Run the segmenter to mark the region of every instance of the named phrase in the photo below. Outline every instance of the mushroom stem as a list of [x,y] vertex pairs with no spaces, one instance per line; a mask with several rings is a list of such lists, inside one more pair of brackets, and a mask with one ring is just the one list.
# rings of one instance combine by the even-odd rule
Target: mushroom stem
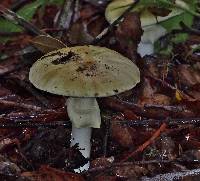
[[143,27],[144,32],[143,33],[142,38],[141,36],[141,41],[138,46],[138,50],[137,50],[139,54],[143,57],[143,56],[153,54],[154,52],[154,44],[159,38],[163,36],[167,33],[166,29],[161,26],[162,25],[154,24],[156,25],[152,25],[145,27]]
[[154,44],[152,43],[146,43],[140,42],[138,46],[137,52],[142,56],[140,57],[142,57],[146,55],[150,55],[154,53]]
[[[100,111],[96,98],[77,98],[69,97],[66,102],[68,114],[70,119],[72,123],[72,133],[71,146],[78,144],[80,151],[85,158],[90,158],[90,154],[91,146],[90,142],[91,136],[92,128],[100,128],[101,120]],[[87,164],[80,168],[73,171],[80,172],[89,168],[89,163],[88,162]]]
[[[85,158],[90,158],[91,145],[90,142],[92,130],[92,128],[76,128],[76,127],[72,125],[72,130],[71,145],[69,146],[75,146],[73,145],[78,144],[78,146],[80,150],[80,151]],[[76,172],[80,172],[86,170],[88,170],[89,166],[89,161],[88,163],[78,169],[73,170]]]

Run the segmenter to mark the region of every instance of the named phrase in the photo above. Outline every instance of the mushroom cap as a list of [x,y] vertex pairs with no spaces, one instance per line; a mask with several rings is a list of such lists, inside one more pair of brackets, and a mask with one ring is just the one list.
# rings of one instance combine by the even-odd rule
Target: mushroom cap
[[[182,13],[183,11],[183,10],[176,8],[170,9],[172,10],[168,15],[163,17],[161,16],[156,16],[154,15],[149,11],[147,9],[143,10],[142,5],[141,7],[138,3],[133,9],[132,12],[139,12],[140,16],[141,24],[142,27],[145,27],[153,25],[166,20],[175,16]],[[109,23],[113,23],[117,18],[123,14],[125,10],[129,8],[129,7],[135,0],[114,0],[108,5],[105,12],[105,16],[107,20]]]
[[123,92],[132,88],[140,81],[140,73],[138,68],[132,61],[125,57],[115,51],[111,50],[107,48],[89,45],[90,46],[80,46],[63,48],[49,53],[40,58],[39,60],[34,63],[30,70],[29,79],[33,85],[39,89],[58,95],[78,97],[102,97],[111,96]]

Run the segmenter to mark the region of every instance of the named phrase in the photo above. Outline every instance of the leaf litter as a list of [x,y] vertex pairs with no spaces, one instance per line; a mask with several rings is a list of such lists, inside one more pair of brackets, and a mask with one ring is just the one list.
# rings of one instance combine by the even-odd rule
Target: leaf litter
[[[43,53],[33,48],[25,52],[35,38],[32,33],[42,31],[22,31],[20,36],[10,36],[7,42],[0,45],[1,52],[0,56],[3,57],[0,63],[0,152],[0,177],[6,180],[14,180],[51,181],[56,180],[60,181],[105,180],[157,180],[161,178],[167,180],[174,179],[185,180],[199,177],[200,160],[199,156],[200,142],[199,137],[200,127],[200,80],[199,67],[200,55],[198,49],[192,50],[200,43],[198,22],[200,18],[196,18],[193,28],[195,32],[190,29],[187,40],[173,45],[170,55],[155,54],[141,58],[136,51],[142,32],[137,14],[129,13],[117,27],[112,27],[107,34],[100,39],[98,45],[110,48],[119,52],[133,60],[140,68],[142,81],[136,88],[116,96],[99,99],[103,122],[101,128],[93,131],[91,155],[91,166],[88,171],[78,174],[73,172],[73,168],[78,168],[88,160],[83,158],[76,146],[70,149],[70,140],[71,128],[65,108],[65,101],[63,97],[52,95],[35,89],[28,80],[29,68]],[[79,1],[78,10],[76,10],[76,1],[71,11],[67,30],[56,26],[58,22],[57,13],[62,12],[59,3],[43,6],[45,11],[37,10],[31,20],[34,25],[34,29],[30,26],[26,26],[29,30],[42,29],[55,38],[60,36],[59,32],[63,32],[60,40],[64,43],[47,41],[51,43],[50,47],[68,45],[92,44],[96,36],[109,26],[104,17],[105,8],[108,1]],[[1,5],[11,8],[14,1],[2,0]],[[42,46],[41,50],[48,48],[44,40],[37,42]],[[155,13],[159,13],[157,9],[151,9]]]

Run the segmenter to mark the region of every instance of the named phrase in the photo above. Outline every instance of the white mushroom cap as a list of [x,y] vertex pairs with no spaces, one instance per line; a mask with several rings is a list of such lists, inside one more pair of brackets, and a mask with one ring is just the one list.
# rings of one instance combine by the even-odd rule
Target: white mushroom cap
[[[156,16],[146,9],[143,10],[138,3],[133,9],[132,12],[139,12],[140,16],[141,24],[142,27],[145,27],[153,25],[166,20],[175,16],[182,13],[184,11],[182,10],[177,8],[173,8],[171,12],[166,16],[162,17],[163,16]],[[131,0],[114,0],[108,5],[105,12],[105,16],[108,22],[110,23],[114,22],[117,18],[123,14],[125,10],[129,8],[129,6],[135,1]]]
[[42,90],[59,95],[78,97],[104,97],[114,95],[123,92],[132,88],[140,81],[140,73],[138,68],[132,61],[118,53],[114,51],[107,48],[89,45],[90,46],[85,46],[69,47],[57,50],[49,53],[40,58],[37,62],[34,63],[30,70],[29,77],[30,80],[34,86]]

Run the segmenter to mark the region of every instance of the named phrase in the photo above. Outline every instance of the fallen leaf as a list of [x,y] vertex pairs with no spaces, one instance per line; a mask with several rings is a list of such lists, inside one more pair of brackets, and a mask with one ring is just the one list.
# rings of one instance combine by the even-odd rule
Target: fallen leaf
[[157,91],[155,87],[155,85],[154,87],[146,77],[144,80],[144,81],[142,93],[138,101],[138,104],[142,106],[144,106],[146,104],[150,104],[165,105],[169,105],[171,101],[171,98],[168,96],[160,93],[156,93]]
[[128,57],[131,59],[135,60],[136,56],[137,48],[138,45],[141,40],[141,37],[143,33],[143,31],[141,27],[141,24],[139,16],[137,13],[128,13],[124,18],[124,19],[119,25],[115,33],[116,33],[116,38],[118,41],[123,51],[125,51]]
[[111,137],[118,143],[123,147],[128,148],[132,146],[133,146],[134,142],[133,141],[132,134],[133,136],[134,132],[136,132],[134,128],[131,128],[120,125],[122,124],[117,123],[115,119],[113,119],[113,121],[111,123]]
[[177,155],[176,156],[175,150],[176,146],[174,141],[171,139],[173,138],[163,135],[161,139],[160,138],[160,142],[159,144],[161,147],[161,155],[163,159],[172,160],[176,159]]
[[68,34],[68,38],[69,42],[73,45],[83,45],[88,44],[92,42],[93,38],[88,32],[87,26],[84,22],[80,21],[75,22],[77,23],[72,24],[71,28],[70,29]]
[[34,181],[66,181],[84,181],[84,179],[81,175],[69,172],[65,172],[48,166],[41,166],[41,169],[40,167],[39,171],[28,172],[24,172],[20,175],[26,177]]
[[117,181],[117,180],[116,176],[100,175],[102,176],[98,176],[93,179],[96,181]]
[[114,168],[114,170],[113,171],[116,176],[120,178],[126,178],[126,179],[128,178],[133,180],[137,180],[139,176],[140,177],[146,175],[148,171],[143,167],[135,165],[128,165],[126,166],[122,165],[119,167]]
[[183,85],[189,87],[196,86],[194,85],[200,84],[200,76],[199,72],[195,70],[192,66],[184,64],[180,65],[174,70],[174,77],[176,77],[178,82]]
[[42,52],[45,53],[46,53],[59,49],[64,48],[67,46],[64,43],[57,39],[49,36],[41,35],[39,36],[38,36],[32,39],[31,42],[34,46]]
[[90,169],[91,168],[99,167],[103,167],[106,166],[104,167],[111,165],[111,164],[114,160],[114,157],[102,157],[98,158],[94,159],[96,160],[91,161]]

